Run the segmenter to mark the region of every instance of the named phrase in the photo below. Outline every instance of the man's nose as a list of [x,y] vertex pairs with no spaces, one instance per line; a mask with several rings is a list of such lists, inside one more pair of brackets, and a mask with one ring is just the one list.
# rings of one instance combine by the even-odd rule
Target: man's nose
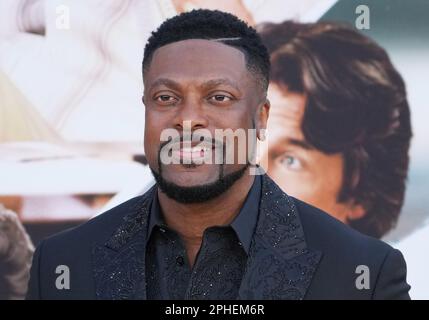
[[185,122],[188,129],[190,125],[192,131],[199,129],[206,128],[208,127],[208,120],[207,115],[205,111],[201,102],[195,99],[189,99],[184,102],[178,109],[177,113],[174,119],[174,128],[181,131],[185,128]]

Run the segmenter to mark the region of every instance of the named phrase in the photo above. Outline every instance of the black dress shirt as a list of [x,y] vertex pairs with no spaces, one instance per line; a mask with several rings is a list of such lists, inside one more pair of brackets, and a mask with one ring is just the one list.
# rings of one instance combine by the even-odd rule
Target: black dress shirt
[[155,192],[150,212],[148,228],[148,239],[146,253],[146,267],[147,293],[148,299],[236,299],[241,282],[246,266],[247,258],[252,238],[257,222],[259,211],[259,203],[261,196],[261,180],[260,176],[255,176],[255,180],[239,213],[229,226],[215,226],[206,229],[203,234],[202,244],[191,269],[183,242],[177,233],[166,225],[163,219],[156,192]]

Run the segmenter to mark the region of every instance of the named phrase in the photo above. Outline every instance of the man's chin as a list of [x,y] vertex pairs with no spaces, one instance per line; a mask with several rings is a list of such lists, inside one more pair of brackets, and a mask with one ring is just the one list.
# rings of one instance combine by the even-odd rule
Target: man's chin
[[196,187],[216,182],[220,177],[221,173],[220,171],[221,169],[219,165],[197,164],[179,164],[175,165],[163,166],[162,171],[162,178],[178,186],[183,187]]
[[151,169],[160,190],[170,198],[182,203],[202,203],[216,198],[226,191],[238,180],[244,175],[248,167],[248,165],[236,171],[226,175],[225,176],[221,165],[218,170],[210,171],[202,171],[202,172],[191,170],[192,171],[185,170],[177,171],[170,167],[169,168],[161,167],[160,173]]

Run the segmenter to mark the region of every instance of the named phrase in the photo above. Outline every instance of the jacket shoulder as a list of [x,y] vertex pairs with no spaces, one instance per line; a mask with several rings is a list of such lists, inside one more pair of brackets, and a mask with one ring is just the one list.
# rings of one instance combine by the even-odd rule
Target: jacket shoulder
[[348,251],[354,248],[364,252],[377,254],[386,253],[394,248],[380,240],[363,234],[355,230],[323,211],[302,201],[292,197],[298,211],[305,234],[308,246],[315,246],[328,251],[341,248],[347,248]]
[[[299,200],[293,198],[300,217],[308,247],[322,252],[322,258],[311,287],[307,296],[310,299],[320,297],[339,299],[349,298],[356,299],[409,299],[408,292],[410,288],[406,281],[406,263],[401,253],[383,241],[362,234],[320,210]],[[358,290],[355,283],[361,273],[368,271],[369,285],[367,290]]]
[[123,222],[125,217],[133,212],[138,205],[144,201],[145,196],[143,195],[131,199],[97,216],[78,226],[61,232],[49,237],[44,240],[45,243],[65,243],[69,246],[73,243],[86,243],[101,242],[111,236]]
[[[124,218],[137,212],[142,205],[147,203],[147,196],[145,195],[133,198],[109,210],[77,227],[62,232],[43,240],[36,249],[33,260],[27,298],[32,299],[54,299],[58,298],[77,299],[94,299],[93,262],[93,250],[95,246],[102,245],[106,243],[124,222]],[[56,286],[57,272],[57,267],[64,267],[65,265],[68,269],[72,279],[73,290],[65,292],[57,290]]]

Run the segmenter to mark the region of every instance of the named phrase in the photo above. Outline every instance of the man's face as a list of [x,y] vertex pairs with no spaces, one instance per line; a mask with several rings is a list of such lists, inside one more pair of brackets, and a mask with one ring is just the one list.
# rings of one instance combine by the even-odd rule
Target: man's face
[[264,157],[264,165],[267,169],[268,173],[283,190],[292,196],[319,208],[325,211],[343,222],[360,217],[363,212],[348,204],[338,202],[337,198],[343,182],[343,172],[344,162],[341,154],[326,154],[309,145],[304,136],[301,127],[306,101],[305,95],[290,92],[274,84],[270,84],[268,94],[271,104],[270,118],[268,122],[268,152]]
[[[247,131],[255,126],[265,128],[266,118],[264,108],[258,108],[261,104],[261,91],[254,77],[246,67],[245,57],[243,53],[237,49],[215,41],[192,39],[169,44],[157,49],[154,53],[148,69],[145,73],[144,80],[145,91],[143,100],[146,107],[145,128],[145,151],[148,162],[152,170],[162,174],[162,178],[178,186],[189,187],[204,185],[216,182],[221,175],[227,175],[241,169],[245,164],[235,162],[227,165],[205,163],[200,165],[166,164],[159,165],[160,137],[164,129],[175,129],[183,133],[185,121],[190,125],[192,131],[204,129],[215,139],[215,129],[243,129]],[[179,157],[190,157],[189,149],[180,149]]]

